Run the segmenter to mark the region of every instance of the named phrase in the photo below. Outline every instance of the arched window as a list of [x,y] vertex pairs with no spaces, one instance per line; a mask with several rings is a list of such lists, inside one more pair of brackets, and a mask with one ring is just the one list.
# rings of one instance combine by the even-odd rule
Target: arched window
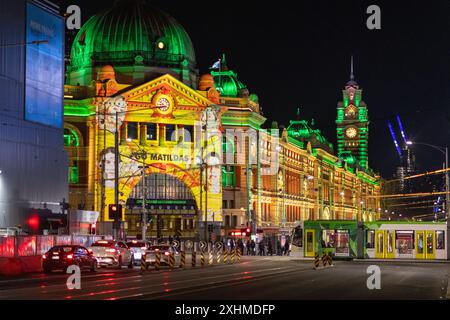
[[64,128],[64,145],[67,147],[79,147],[80,145],[80,138],[74,129],[65,127],[67,128]]

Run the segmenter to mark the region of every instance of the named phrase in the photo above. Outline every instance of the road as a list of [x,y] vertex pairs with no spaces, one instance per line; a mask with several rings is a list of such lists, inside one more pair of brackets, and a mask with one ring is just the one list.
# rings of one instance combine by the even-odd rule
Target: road
[[[117,270],[109,269],[101,269],[96,273],[82,273],[81,290],[68,290],[66,285],[67,275],[59,273],[50,275],[38,274],[12,279],[0,279],[0,299],[90,300],[95,299],[109,300],[132,299],[197,300],[291,300],[394,299],[430,299],[435,300],[446,299],[450,265],[445,263],[342,261],[334,261],[334,267],[321,270],[313,270],[312,262],[288,257],[243,257],[241,264],[191,268],[170,270],[150,271],[141,275],[138,268]],[[381,290],[368,290],[366,283],[368,278],[367,269],[369,265],[378,265],[381,270]]]

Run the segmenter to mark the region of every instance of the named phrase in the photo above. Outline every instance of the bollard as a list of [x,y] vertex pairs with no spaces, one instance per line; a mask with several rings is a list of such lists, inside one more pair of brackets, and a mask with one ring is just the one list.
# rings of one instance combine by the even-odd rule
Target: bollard
[[314,267],[315,269],[319,268],[320,264],[320,256],[317,252],[315,255],[314,263]]
[[219,264],[221,263],[221,253],[220,251],[222,250],[218,250],[216,254],[216,263]]
[[235,263],[235,249],[233,249],[232,251],[231,249],[230,259],[230,263],[233,264]]
[[185,268],[186,260],[186,253],[187,252],[183,251],[181,252],[180,265],[179,267],[181,268]]
[[155,252],[155,270],[158,271],[159,271],[160,267],[161,259],[161,254],[158,250],[158,252]]
[[205,254],[204,250],[201,250],[201,267],[204,267],[205,265]]
[[328,254],[324,253],[321,258],[323,267],[326,267],[327,263],[327,255]]
[[213,251],[210,251],[209,254],[209,265],[213,265],[213,259],[214,255],[213,257]]
[[192,251],[192,268],[195,268],[196,266],[196,251]]
[[175,255],[172,251],[172,253],[170,253],[169,258],[169,267],[171,271],[173,270],[175,263]]
[[141,259],[141,273],[144,273],[147,269],[146,258],[146,254],[142,254]]
[[237,252],[237,262],[240,263],[241,259],[241,251],[238,247]]
[[328,266],[332,266],[332,255],[330,251],[327,255],[327,262]]
[[226,248],[223,253],[223,263],[226,264],[228,263],[228,251]]

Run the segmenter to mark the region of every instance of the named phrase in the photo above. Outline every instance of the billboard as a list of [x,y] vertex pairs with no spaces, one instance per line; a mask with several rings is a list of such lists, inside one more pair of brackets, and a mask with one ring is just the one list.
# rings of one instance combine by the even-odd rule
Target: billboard
[[[38,6],[27,2],[26,37],[26,60],[25,83],[25,120],[35,122],[54,127],[61,128],[63,124],[64,48],[64,22],[62,18],[45,10]],[[33,44],[33,41],[41,41],[46,39],[49,44]]]

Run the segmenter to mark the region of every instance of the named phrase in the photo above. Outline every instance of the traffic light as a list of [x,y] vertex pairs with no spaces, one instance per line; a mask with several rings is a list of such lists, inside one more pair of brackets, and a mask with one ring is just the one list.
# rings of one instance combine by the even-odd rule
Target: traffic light
[[245,237],[247,236],[247,237],[251,236],[251,229],[248,227],[241,229],[241,235]]
[[121,204],[118,205],[114,204],[110,204],[108,207],[108,219],[106,220],[124,220],[123,213],[123,209]]

